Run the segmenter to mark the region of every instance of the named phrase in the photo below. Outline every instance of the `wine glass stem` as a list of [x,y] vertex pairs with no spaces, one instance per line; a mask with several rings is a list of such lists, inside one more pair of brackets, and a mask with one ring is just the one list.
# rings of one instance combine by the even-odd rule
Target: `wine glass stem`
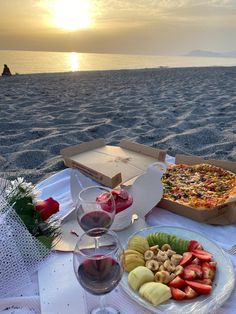
[[100,297],[100,301],[99,299],[101,311],[102,309],[104,312],[105,308],[106,302],[105,304],[106,297],[107,296],[103,295],[101,296]]
[[99,247],[98,239],[99,238],[95,237],[95,249],[98,249]]

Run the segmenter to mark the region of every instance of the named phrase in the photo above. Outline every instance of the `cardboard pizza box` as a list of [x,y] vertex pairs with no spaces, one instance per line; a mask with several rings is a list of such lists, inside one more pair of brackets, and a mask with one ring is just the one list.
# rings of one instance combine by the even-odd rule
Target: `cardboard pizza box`
[[98,139],[68,147],[61,150],[61,154],[64,160],[65,165],[72,168],[77,168],[87,176],[102,184],[111,188],[117,187],[119,185],[125,185],[123,186],[131,185],[135,178],[145,173],[149,165],[158,161],[165,161],[166,151],[150,147],[140,144],[125,140],[122,140],[118,146],[106,145],[105,140],[103,139]]
[[[185,216],[194,220],[201,222],[212,224],[223,225],[236,223],[236,200],[231,202],[220,205],[211,209],[198,209],[182,205],[175,202],[167,200],[162,198],[162,199],[158,204],[159,207],[163,208],[180,215]],[[199,164],[205,163],[214,165],[230,171],[236,174],[236,162],[227,161],[223,160],[207,159],[201,158],[203,157],[180,155],[176,155],[175,160],[175,164],[186,164],[190,165]]]

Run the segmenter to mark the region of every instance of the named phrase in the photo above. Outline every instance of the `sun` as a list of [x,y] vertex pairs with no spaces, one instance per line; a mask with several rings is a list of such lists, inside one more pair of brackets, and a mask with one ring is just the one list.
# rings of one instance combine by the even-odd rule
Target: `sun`
[[90,27],[91,26],[90,7],[90,0],[54,0],[52,8],[53,20],[53,24],[57,27],[62,29],[69,30],[73,31]]

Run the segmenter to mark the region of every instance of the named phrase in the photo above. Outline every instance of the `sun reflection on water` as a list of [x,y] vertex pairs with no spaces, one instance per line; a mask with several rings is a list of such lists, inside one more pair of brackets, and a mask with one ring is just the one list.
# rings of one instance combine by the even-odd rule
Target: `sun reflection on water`
[[79,70],[79,54],[75,52],[71,52],[69,55],[69,61],[70,71],[74,72]]

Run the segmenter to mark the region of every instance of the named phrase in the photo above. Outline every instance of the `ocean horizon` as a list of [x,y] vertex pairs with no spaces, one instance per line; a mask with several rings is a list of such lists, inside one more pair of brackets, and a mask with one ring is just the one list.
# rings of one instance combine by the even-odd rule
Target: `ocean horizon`
[[197,67],[220,66],[236,66],[236,58],[204,57],[182,56],[166,56],[144,55],[133,55],[111,54],[82,53],[72,52],[56,52],[34,51],[2,50],[0,50],[0,67],[6,64],[10,67],[12,74],[23,74],[46,73],[68,72],[87,71],[134,69],[154,68],[167,67],[173,68],[184,67]]

